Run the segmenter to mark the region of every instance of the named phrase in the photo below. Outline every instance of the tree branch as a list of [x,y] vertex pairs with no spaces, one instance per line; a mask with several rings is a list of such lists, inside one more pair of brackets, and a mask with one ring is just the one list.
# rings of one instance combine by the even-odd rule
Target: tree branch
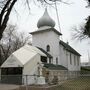
[[0,26],[2,22],[2,19],[6,10],[6,9],[9,5],[11,1],[12,0],[8,0],[5,5],[1,12],[0,17]]

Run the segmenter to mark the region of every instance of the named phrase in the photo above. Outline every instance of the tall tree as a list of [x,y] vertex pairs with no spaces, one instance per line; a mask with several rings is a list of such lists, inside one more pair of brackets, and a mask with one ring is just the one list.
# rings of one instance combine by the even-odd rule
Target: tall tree
[[[77,40],[81,40],[79,41],[86,39],[90,39],[90,17],[89,15],[86,19],[86,22],[78,27],[74,26],[76,27],[73,27],[72,38]],[[86,8],[90,8],[90,0],[86,0],[88,4],[86,7]]]
[[0,4],[2,5],[0,15],[0,40],[2,37],[2,35],[7,25],[8,19],[9,21],[9,16],[13,7],[17,1],[18,0],[1,0]]
[[[0,17],[0,41],[2,37],[2,35],[7,25],[7,23],[9,19],[10,14],[16,2],[20,1],[18,0],[1,0],[0,3],[0,10],[1,8]],[[31,1],[36,1],[41,3],[45,3],[51,5],[50,1],[51,2],[59,1],[64,3],[66,3],[62,1],[64,0],[33,0]],[[29,10],[30,8],[30,1],[32,0],[23,0],[21,1],[25,1],[28,7]]]
[[90,6],[90,0],[87,0],[88,6]]
[[16,25],[8,25],[3,34],[3,36],[0,42],[0,64],[2,64],[9,56],[9,55],[21,47],[28,43],[31,43],[30,39],[30,35],[28,36],[25,35],[25,33],[18,33],[17,30]]

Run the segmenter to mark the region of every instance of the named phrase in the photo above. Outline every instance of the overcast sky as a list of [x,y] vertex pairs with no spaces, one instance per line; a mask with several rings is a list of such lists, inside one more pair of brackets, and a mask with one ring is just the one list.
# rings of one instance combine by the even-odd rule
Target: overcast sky
[[[57,5],[58,7],[59,18],[60,22],[61,32],[63,35],[62,34],[63,41],[67,42],[68,41],[70,45],[82,55],[81,59],[82,63],[84,61],[88,61],[88,51],[90,51],[90,46],[89,42],[90,40],[88,41],[79,42],[78,40],[78,42],[74,40],[71,40],[71,28],[74,26],[78,26],[82,23],[84,23],[86,18],[90,15],[90,9],[85,8],[85,7],[87,4],[85,0],[65,0],[72,4],[68,5],[61,3]],[[11,13],[9,23],[17,24],[18,26],[19,31],[23,31],[27,33],[37,30],[37,22],[39,19],[43,14],[45,10],[45,7],[39,7],[32,3],[30,4],[31,6],[30,15],[29,12],[26,8],[26,7],[23,6],[22,2],[18,2],[20,3],[16,3],[15,9],[17,10],[17,13],[14,11]],[[55,19],[56,24],[55,28],[59,31],[57,19],[55,8],[48,6],[48,10],[49,14],[54,21]]]

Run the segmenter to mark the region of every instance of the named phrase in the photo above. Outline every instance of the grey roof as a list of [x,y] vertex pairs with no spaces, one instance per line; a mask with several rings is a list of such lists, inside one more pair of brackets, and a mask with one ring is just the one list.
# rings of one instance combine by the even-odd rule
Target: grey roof
[[50,27],[52,28],[49,28],[44,30],[40,30],[32,32],[29,34],[34,34],[41,33],[49,31],[54,31],[56,34],[61,35],[63,35],[61,33],[54,28]]
[[52,55],[51,55],[43,49],[38,47],[37,48],[43,52],[43,53],[47,55],[47,57],[52,58]]
[[63,47],[64,46],[65,49],[72,53],[76,55],[81,56],[78,52],[69,45],[66,43],[60,40],[59,44],[60,43]]
[[58,65],[45,63],[44,66],[45,67],[51,70],[69,70],[67,68],[61,65]]

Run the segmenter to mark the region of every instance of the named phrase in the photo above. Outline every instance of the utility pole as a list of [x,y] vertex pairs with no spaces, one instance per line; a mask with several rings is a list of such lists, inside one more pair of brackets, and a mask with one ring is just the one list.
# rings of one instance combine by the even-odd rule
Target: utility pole
[[[58,10],[56,2],[56,0],[54,0],[55,4],[55,7],[57,18],[59,30],[61,33],[61,27],[59,17]],[[62,36],[61,35],[61,40],[63,40]]]

